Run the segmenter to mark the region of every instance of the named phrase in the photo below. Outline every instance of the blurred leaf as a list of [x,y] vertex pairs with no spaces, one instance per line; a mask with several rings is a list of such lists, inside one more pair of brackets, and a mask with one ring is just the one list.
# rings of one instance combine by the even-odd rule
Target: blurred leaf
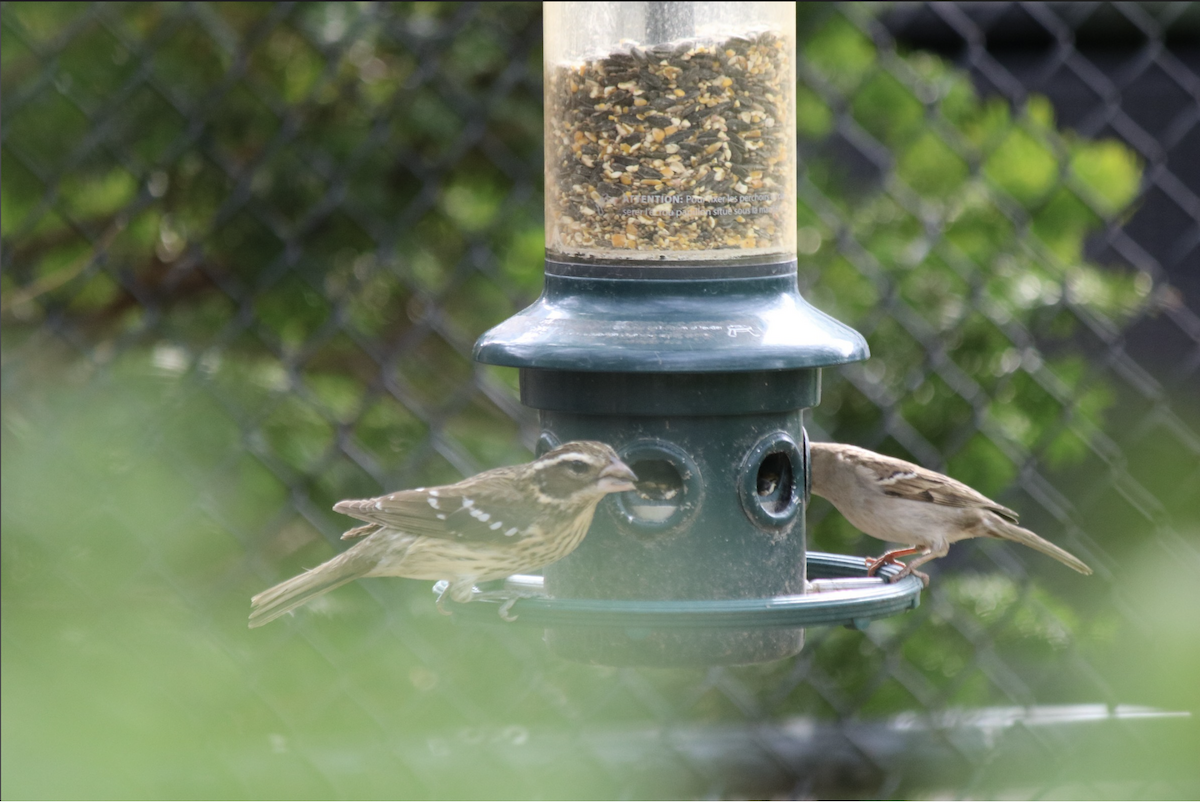
[[1071,169],[1092,194],[1088,197],[1102,215],[1111,216],[1125,210],[1136,195],[1141,180],[1142,168],[1140,161],[1133,151],[1115,140],[1105,140],[1097,142],[1082,144],[1073,152],[1070,164]]
[[843,92],[854,89],[874,64],[876,59],[875,49],[870,41],[855,25],[839,14],[833,14],[823,26],[806,43],[802,51],[805,60],[829,82]]
[[878,72],[870,78],[854,93],[852,111],[859,124],[881,142],[893,149],[897,149],[919,130],[924,118],[924,106],[896,77],[886,72]]
[[1034,207],[1047,195],[1058,179],[1058,162],[1048,148],[1031,133],[1021,128],[1013,128],[987,159],[984,170],[986,176],[999,188],[1027,207]]
[[917,191],[925,195],[936,196],[948,195],[961,184],[967,175],[967,165],[935,134],[926,131],[900,153],[896,173]]

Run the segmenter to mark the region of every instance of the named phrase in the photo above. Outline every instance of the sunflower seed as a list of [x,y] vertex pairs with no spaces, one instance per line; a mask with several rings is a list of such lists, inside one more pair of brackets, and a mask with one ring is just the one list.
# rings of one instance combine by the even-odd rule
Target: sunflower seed
[[546,89],[548,126],[547,151],[548,248],[555,252],[588,256],[640,256],[637,252],[779,250],[789,247],[794,215],[791,167],[795,156],[791,130],[775,121],[790,119],[790,47],[774,32],[758,32],[720,39],[687,39],[646,48],[634,46],[574,64],[550,66]]

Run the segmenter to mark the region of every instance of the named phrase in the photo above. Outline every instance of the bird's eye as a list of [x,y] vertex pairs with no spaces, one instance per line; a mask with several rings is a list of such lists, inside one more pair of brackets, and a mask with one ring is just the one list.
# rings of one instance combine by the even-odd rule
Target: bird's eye
[[570,460],[565,463],[568,470],[572,473],[577,475],[581,475],[587,472],[589,466],[584,461],[578,460]]

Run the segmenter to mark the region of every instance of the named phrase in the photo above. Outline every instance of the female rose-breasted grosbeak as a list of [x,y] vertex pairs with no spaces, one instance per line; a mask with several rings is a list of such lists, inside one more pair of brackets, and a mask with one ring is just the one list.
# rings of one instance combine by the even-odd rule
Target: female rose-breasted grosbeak
[[889,551],[877,559],[868,559],[868,574],[904,555],[920,553],[891,580],[914,574],[927,586],[930,578],[915,568],[929,561],[946,555],[952,542],[977,537],[992,537],[1017,542],[1046,554],[1078,572],[1089,576],[1093,571],[1077,557],[1017,524],[1019,514],[993,501],[963,483],[918,465],[847,444],[812,442],[811,448],[812,493],[830,501],[852,524],[866,534],[885,541],[916,545],[911,548]]
[[560,559],[576,548],[589,529],[597,504],[609,493],[633,490],[637,477],[608,444],[592,441],[576,441],[561,445],[528,464],[492,469],[451,485],[402,491],[371,499],[340,501],[333,509],[369,523],[345,532],[343,539],[363,539],[349,549],[321,565],[253,597],[249,627],[259,627],[334,588],[362,577],[385,576],[450,581],[445,593],[461,603],[470,599],[474,584],[534,570]]

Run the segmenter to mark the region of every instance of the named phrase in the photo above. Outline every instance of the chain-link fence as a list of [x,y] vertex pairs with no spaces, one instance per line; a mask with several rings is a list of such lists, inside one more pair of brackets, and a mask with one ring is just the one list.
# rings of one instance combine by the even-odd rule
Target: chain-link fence
[[[330,556],[346,521],[329,509],[335,500],[442,482],[529,457],[537,422],[517,401],[515,373],[470,362],[473,339],[537,296],[542,257],[540,5],[433,3],[389,4],[5,4],[2,11],[3,717],[5,797],[624,797],[996,796],[1168,797],[1200,795],[1197,688],[1200,539],[1200,7],[1185,3],[799,5],[800,277],[808,299],[867,335],[873,359],[827,375],[809,431],[945,469],[1020,512],[1030,527],[1084,558],[1097,574],[1080,578],[1041,556],[997,543],[965,542],[938,563],[920,609],[858,630],[812,629],[799,657],[758,666],[641,670],[581,666],[553,658],[532,628],[460,625],[436,614],[428,582],[375,580],[349,585],[264,630],[246,630],[249,595]],[[867,555],[878,548],[818,500],[809,512],[810,548]]]

